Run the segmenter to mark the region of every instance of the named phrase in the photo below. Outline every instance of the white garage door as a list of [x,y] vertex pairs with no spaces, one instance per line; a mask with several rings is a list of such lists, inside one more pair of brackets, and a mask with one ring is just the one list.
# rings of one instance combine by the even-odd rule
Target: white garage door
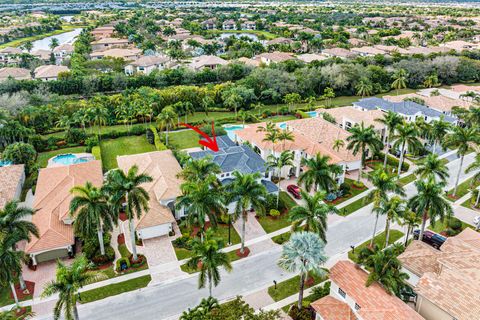
[[161,236],[168,235],[172,228],[170,223],[166,224],[164,224],[152,227],[145,228],[138,230],[138,236],[142,239],[148,239]]

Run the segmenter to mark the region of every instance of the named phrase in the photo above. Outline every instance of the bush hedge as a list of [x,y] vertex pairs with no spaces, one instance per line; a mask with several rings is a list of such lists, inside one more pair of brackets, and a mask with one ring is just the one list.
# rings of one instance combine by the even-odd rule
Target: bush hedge
[[[395,168],[398,168],[399,163],[399,159],[389,154],[387,157],[387,164]],[[375,160],[382,160],[383,162],[384,156],[385,154],[382,152],[378,152],[374,157]],[[408,171],[410,167],[410,165],[405,161],[403,161],[402,166],[402,171]]]
[[119,258],[116,262],[116,270],[117,272],[121,272],[121,265],[124,261],[126,263],[127,269],[130,268],[130,262],[128,258],[122,257],[123,258]]

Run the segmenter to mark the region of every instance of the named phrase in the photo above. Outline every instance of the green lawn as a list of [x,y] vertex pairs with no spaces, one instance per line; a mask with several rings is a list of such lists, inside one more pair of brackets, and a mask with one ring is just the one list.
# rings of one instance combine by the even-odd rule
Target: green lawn
[[258,217],[258,221],[261,225],[267,234],[283,228],[287,227],[291,225],[291,222],[288,221],[288,213],[284,213],[279,216],[274,218],[273,218],[267,215],[266,216]]
[[347,216],[352,213],[369,204],[373,201],[373,199],[367,200],[366,196],[351,203],[343,208],[339,209],[339,213],[338,214],[342,216]]
[[353,187],[353,184],[354,180],[348,179],[346,178],[344,183],[350,186],[350,193],[346,196],[339,198],[338,198],[332,202],[325,201],[330,204],[337,205],[346,201],[351,198],[356,196],[361,193],[368,189],[366,188],[368,187],[359,188]]
[[173,145],[178,149],[184,149],[196,147],[202,147],[200,146],[198,141],[200,140],[199,134],[192,130],[183,130],[185,131],[175,132],[171,132],[169,135],[169,142]]
[[406,176],[402,178],[398,181],[401,186],[404,186],[416,180],[416,175],[412,173],[412,174]]
[[[440,234],[448,228],[447,225],[447,219],[444,219],[444,221],[436,221],[434,226],[431,225],[427,228],[435,232]],[[471,229],[475,230],[475,227],[469,224],[462,221],[461,220],[462,226],[460,231],[464,230],[466,228],[471,228]]]
[[118,167],[116,157],[120,155],[124,155],[144,153],[146,152],[155,151],[155,146],[148,143],[144,134],[139,136],[132,136],[122,137],[114,139],[105,140],[101,142],[101,155],[104,169],[109,170]]
[[81,298],[80,303],[86,303],[103,299],[110,296],[114,296],[122,293],[131,291],[146,287],[151,280],[151,276],[149,275],[144,276],[122,282],[108,285],[98,288],[86,291],[80,294]]
[[[14,299],[12,298],[11,297],[11,290],[9,285],[5,287],[1,286],[0,287],[0,307],[1,307],[15,303]],[[20,299],[20,301],[28,300],[32,298],[33,297],[29,296],[24,299]]]
[[[370,240],[369,240],[354,248],[356,249],[354,254],[352,250],[348,251],[348,255],[349,259],[355,262],[358,262],[357,255],[358,251],[359,252],[365,247],[369,246],[370,242]],[[390,230],[389,239],[389,244],[393,243],[402,237],[404,234],[403,232],[396,230]],[[374,237],[374,243],[378,245],[382,249],[385,245],[386,237],[385,232],[383,232]]]
[[290,239],[291,233],[289,232],[288,232],[272,237],[272,241],[276,243],[281,245],[282,244],[286,242]]
[[[184,272],[191,274],[198,272],[198,270],[197,269],[193,269],[189,267],[188,267],[186,263],[185,263],[180,266],[180,269]],[[236,254],[236,250],[234,250],[226,253],[230,260],[230,262],[233,262],[240,259],[240,257]],[[189,252],[188,250],[187,252]],[[177,256],[178,258],[178,255]]]
[[278,116],[273,116],[268,118],[268,121],[274,122],[274,123],[278,122],[282,122],[291,120],[295,120],[296,118],[295,116],[291,115],[280,115]]
[[[450,201],[455,201],[467,194],[471,189],[472,185],[471,187],[472,178],[469,178],[463,182],[458,185],[457,191],[455,197],[452,196],[454,188],[448,191],[447,196],[446,198]],[[475,184],[474,184],[473,188],[477,187],[479,184],[477,183]]]
[[[268,288],[268,293],[274,301],[279,301],[299,292],[299,286],[300,278],[298,275],[283,282],[277,283],[277,288],[273,285]],[[310,286],[305,285],[305,289],[318,284],[328,279],[328,272],[325,268],[325,274],[321,276],[315,275],[311,275],[314,279],[314,283]]]
[[48,164],[48,160],[53,157],[60,154],[75,153],[81,153],[85,152],[86,148],[83,146],[78,146],[80,147],[76,147],[66,148],[50,151],[39,153],[37,158],[37,162],[41,168],[45,168]]

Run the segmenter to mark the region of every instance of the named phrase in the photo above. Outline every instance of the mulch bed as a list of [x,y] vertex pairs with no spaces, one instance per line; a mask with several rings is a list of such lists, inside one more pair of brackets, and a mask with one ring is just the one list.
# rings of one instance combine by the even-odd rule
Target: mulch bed
[[128,220],[128,218],[125,212],[120,212],[119,217],[120,220],[123,221],[123,222]]
[[120,245],[125,244],[125,235],[122,233],[118,235],[117,240],[118,244]]
[[246,247],[245,246],[244,251],[243,255],[240,251],[240,249],[237,249],[235,252],[238,257],[242,258],[247,257],[250,253],[250,251],[248,247]]
[[[192,237],[198,236],[197,235],[200,230],[200,227],[196,226],[194,226],[191,234],[191,238]],[[207,230],[211,225],[210,221],[208,221],[205,223],[204,230]]]
[[[34,282],[26,281],[25,282],[28,292],[28,294],[25,293],[21,290],[20,285],[18,282],[15,286],[15,289],[17,296],[19,300],[23,300],[29,297],[33,296],[34,292],[35,284]],[[10,290],[10,298],[14,299],[13,298],[13,294]]]
[[448,198],[452,200],[457,200],[461,197],[455,196],[451,195],[453,194],[448,194],[447,197]]
[[113,263],[111,262],[101,265],[99,265],[94,268],[94,270],[104,270],[109,268],[113,266]]
[[15,310],[15,314],[19,320],[24,314],[26,314],[28,310],[27,307],[22,307],[20,308]]
[[312,277],[308,277],[305,281],[305,285],[306,287],[310,287],[314,285],[315,283],[315,279]]

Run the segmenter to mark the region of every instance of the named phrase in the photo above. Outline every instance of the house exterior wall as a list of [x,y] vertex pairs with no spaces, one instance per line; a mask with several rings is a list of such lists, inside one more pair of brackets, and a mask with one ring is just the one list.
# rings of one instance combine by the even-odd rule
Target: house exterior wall
[[331,296],[337,299],[346,303],[354,313],[356,316],[358,320],[362,320],[363,318],[358,315],[355,311],[355,306],[356,302],[347,294],[344,298],[339,292],[339,287],[335,282],[331,281],[330,293],[330,297]]
[[143,239],[143,240],[161,236],[168,235],[171,230],[173,229],[171,223],[167,223],[167,224],[158,225],[153,227],[144,228],[137,230],[137,234],[139,238]]
[[427,320],[453,320],[456,319],[427,299],[420,295],[417,295],[416,311]]
[[24,171],[19,181],[15,192],[14,199],[18,200],[19,199],[20,199],[21,194],[24,182],[25,182],[25,174]]
[[68,257],[68,249],[66,248],[59,248],[61,249],[56,249],[48,251],[35,255],[35,259],[37,264],[43,262],[54,260],[62,258]]

